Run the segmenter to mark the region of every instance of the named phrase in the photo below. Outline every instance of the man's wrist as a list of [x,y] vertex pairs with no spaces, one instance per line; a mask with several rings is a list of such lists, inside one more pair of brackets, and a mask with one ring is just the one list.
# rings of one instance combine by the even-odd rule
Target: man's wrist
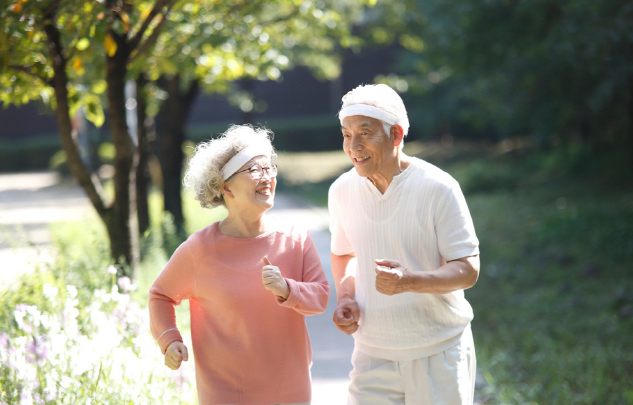
[[355,301],[353,297],[349,296],[345,295],[347,296],[342,296],[338,298],[337,302],[337,306]]

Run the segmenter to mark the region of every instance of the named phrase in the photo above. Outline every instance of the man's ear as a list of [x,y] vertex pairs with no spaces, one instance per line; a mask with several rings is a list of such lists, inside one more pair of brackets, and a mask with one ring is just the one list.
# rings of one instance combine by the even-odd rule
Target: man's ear
[[397,124],[396,124],[391,127],[391,132],[393,136],[393,138],[394,146],[398,146],[403,142],[404,134],[403,130],[401,126]]

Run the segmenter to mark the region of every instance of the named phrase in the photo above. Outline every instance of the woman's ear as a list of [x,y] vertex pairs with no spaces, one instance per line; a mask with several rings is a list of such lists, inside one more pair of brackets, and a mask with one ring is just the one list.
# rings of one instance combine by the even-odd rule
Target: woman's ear
[[224,182],[220,189],[223,196],[233,198],[233,195],[229,187],[229,184],[226,182]]

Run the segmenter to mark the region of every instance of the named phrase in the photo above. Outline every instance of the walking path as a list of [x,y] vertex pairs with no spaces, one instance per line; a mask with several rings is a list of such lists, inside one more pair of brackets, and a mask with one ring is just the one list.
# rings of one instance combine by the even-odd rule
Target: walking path
[[[82,190],[71,182],[61,181],[57,174],[50,172],[0,174],[0,289],[12,284],[20,275],[32,269],[35,263],[48,260],[51,256],[49,226],[51,222],[76,221],[95,218],[96,214]],[[307,324],[311,339],[313,352],[313,405],[330,405],[345,404],[349,372],[351,368],[350,360],[353,347],[353,338],[338,331],[331,321],[336,299],[330,265],[329,234],[327,230],[328,220],[327,210],[309,206],[299,198],[278,194],[275,199],[275,206],[270,212],[284,217],[308,227],[315,243],[331,288],[330,298],[326,312],[321,315],[307,317]]]

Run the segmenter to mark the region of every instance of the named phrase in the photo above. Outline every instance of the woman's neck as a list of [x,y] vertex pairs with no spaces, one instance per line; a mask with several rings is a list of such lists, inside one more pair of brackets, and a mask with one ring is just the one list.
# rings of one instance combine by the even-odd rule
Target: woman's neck
[[265,215],[254,216],[236,215],[232,215],[229,211],[229,216],[219,223],[219,228],[222,234],[228,236],[240,238],[249,238],[258,236],[268,231],[268,221]]

